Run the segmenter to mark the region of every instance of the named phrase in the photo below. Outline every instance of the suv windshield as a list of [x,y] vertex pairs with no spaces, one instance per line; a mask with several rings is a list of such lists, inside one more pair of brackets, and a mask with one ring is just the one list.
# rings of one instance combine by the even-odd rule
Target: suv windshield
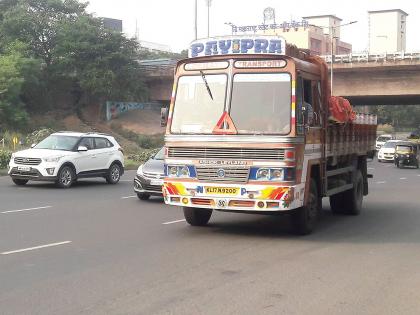
[[237,74],[234,76],[232,97],[230,115],[236,128],[239,133],[248,133],[287,134],[290,132],[291,109],[291,81],[289,73],[260,73],[258,74]]
[[222,114],[224,109],[226,91],[227,75],[223,74],[203,74],[205,75],[184,76],[179,78],[178,83],[171,128],[171,133],[195,133],[210,134],[213,130]]
[[64,150],[67,151],[72,151],[79,140],[81,138],[72,136],[56,135],[51,135],[46,138],[37,144],[34,148],[39,149]]

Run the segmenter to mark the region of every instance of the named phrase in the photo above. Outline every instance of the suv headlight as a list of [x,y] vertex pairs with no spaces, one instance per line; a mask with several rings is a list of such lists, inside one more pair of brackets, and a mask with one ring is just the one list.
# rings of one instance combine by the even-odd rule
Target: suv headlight
[[143,164],[139,166],[137,170],[137,175],[142,175],[143,173]]
[[54,157],[46,157],[42,159],[46,162],[57,162],[64,156],[56,156]]

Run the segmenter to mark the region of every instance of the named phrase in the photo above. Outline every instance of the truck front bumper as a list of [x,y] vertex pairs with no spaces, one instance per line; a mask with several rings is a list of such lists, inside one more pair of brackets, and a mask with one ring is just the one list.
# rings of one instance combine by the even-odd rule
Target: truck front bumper
[[248,185],[225,184],[205,183],[164,181],[163,193],[166,204],[180,206],[203,208],[208,208],[226,211],[273,212],[286,211],[298,208],[303,205],[304,195],[304,184],[286,186],[286,185]]

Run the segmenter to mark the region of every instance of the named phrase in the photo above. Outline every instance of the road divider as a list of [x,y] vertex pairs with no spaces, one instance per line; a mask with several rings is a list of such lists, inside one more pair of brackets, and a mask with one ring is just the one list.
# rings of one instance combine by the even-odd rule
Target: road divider
[[71,243],[71,241],[64,241],[62,242],[52,243],[48,244],[31,247],[27,248],[9,251],[4,252],[0,253],[2,255],[6,255],[18,253],[35,250],[40,249],[57,246],[63,245]]
[[15,210],[11,210],[0,212],[0,214],[6,214],[22,212],[32,211],[39,210],[43,209],[52,208],[52,206],[41,206],[43,207],[38,207],[22,209]]
[[136,195],[133,195],[129,196],[121,197],[121,199],[126,199],[138,197]]
[[178,220],[161,223],[164,225],[167,225],[177,223],[183,222],[187,221],[184,219],[180,219],[182,220]]

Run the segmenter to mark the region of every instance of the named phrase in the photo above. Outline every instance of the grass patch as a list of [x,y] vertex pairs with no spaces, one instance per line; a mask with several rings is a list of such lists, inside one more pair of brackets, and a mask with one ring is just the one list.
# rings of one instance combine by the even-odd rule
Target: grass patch
[[124,167],[125,170],[137,170],[137,169],[142,162],[140,162],[130,159],[126,158],[124,162],[125,166]]
[[8,170],[6,169],[0,169],[0,176],[6,176],[8,172]]

